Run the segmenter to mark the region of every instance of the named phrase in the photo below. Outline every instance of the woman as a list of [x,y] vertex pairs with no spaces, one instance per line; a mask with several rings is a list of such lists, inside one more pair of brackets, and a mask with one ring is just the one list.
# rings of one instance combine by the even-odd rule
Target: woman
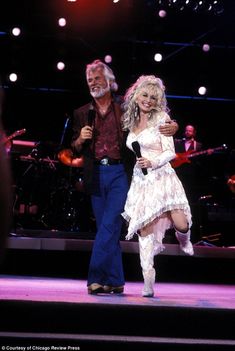
[[164,248],[162,243],[166,230],[174,225],[176,236],[184,253],[189,255],[193,255],[193,247],[190,241],[191,213],[189,205],[182,185],[169,161],[175,158],[175,154],[173,138],[163,136],[159,131],[159,127],[169,119],[167,104],[165,94],[165,88],[161,79],[151,75],[149,76],[141,76],[129,89],[126,93],[124,100],[123,128],[129,130],[127,141],[127,145],[133,152],[133,145],[137,143],[140,147],[141,157],[137,157],[132,179],[126,202],[124,211],[122,215],[129,223],[126,239],[130,239],[138,232],[140,259],[144,280],[144,287],[142,292],[142,296],[147,297],[153,297],[154,293],[155,272],[154,265],[154,255],[160,253]]

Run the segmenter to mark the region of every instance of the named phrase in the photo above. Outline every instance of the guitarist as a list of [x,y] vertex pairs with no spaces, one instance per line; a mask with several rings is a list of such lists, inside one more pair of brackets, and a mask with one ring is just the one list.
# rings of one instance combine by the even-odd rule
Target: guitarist
[[[202,157],[197,156],[188,159],[183,157],[180,166],[176,167],[175,170],[184,187],[191,209],[193,218],[192,235],[192,240],[196,241],[200,240],[199,234],[202,223],[202,216],[200,210],[199,212],[200,197],[204,195],[204,194],[208,194],[206,178],[205,171],[206,173],[206,167],[203,167]],[[177,154],[179,158],[185,155],[191,154],[202,151],[203,147],[202,143],[196,140],[196,128],[192,125],[186,125],[183,138],[174,140],[176,156]],[[175,160],[177,161],[177,156]]]
[[[185,188],[186,194],[190,203],[193,204],[197,202],[199,198],[204,192],[201,188],[201,181],[203,178],[202,172],[203,170],[201,166],[200,160],[201,159],[197,157],[189,160],[185,156],[185,161],[178,167],[175,170]],[[179,158],[183,154],[189,154],[195,152],[201,151],[203,147],[202,143],[196,140],[196,128],[192,125],[186,125],[184,132],[184,137],[181,139],[174,139],[175,147],[175,151]]]
[[185,126],[184,137],[183,139],[175,139],[175,143],[176,153],[184,153],[189,151],[191,152],[195,151],[194,152],[202,150],[202,144],[195,139],[196,134],[196,130],[194,126],[190,125]]

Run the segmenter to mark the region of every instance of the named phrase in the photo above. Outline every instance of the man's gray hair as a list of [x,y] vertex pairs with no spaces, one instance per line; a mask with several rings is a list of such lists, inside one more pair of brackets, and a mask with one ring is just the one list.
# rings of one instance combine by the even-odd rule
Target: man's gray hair
[[102,68],[105,76],[106,80],[110,82],[110,90],[114,92],[116,92],[118,89],[118,84],[116,83],[116,79],[114,74],[111,68],[100,60],[96,60],[86,66],[86,77],[88,76],[88,72],[96,70],[98,68]]

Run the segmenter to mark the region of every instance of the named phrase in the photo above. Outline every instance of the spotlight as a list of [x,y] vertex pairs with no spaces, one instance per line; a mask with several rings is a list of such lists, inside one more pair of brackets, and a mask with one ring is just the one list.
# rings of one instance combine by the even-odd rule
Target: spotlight
[[167,13],[165,10],[160,10],[158,14],[160,18],[161,17],[162,18],[166,17]]
[[112,56],[110,55],[106,55],[104,59],[105,62],[107,63],[111,63],[112,61]]
[[219,15],[223,13],[224,11],[224,9],[222,3],[218,1],[214,1],[213,4],[213,8],[212,8],[214,13],[217,15]]
[[193,11],[197,11],[199,6],[198,3],[198,1],[194,0],[192,1],[190,1],[189,6]]
[[154,60],[157,62],[161,62],[163,58],[161,54],[160,53],[156,53],[154,56]]
[[210,51],[210,45],[208,44],[203,44],[202,49],[205,53],[206,52]]
[[18,36],[22,33],[21,32],[20,28],[16,27],[14,27],[11,32],[12,32],[12,35],[14,36]]
[[64,70],[65,66],[64,62],[61,61],[57,63],[57,69],[61,71]]
[[17,74],[16,73],[13,73],[9,74],[9,80],[12,82],[16,82],[18,78]]
[[66,26],[66,19],[64,18],[59,18],[58,23],[59,26],[62,27]]
[[202,86],[198,88],[198,93],[201,95],[205,95],[207,91],[206,87]]

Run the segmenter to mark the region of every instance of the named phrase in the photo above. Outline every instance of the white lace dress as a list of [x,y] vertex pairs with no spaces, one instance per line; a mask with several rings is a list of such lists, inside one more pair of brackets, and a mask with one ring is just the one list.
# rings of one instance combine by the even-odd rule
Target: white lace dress
[[159,126],[164,123],[169,117],[165,112],[158,115],[158,121],[142,131],[137,135],[130,131],[127,140],[127,146],[133,151],[132,146],[132,142],[137,141],[140,145],[142,155],[151,161],[152,168],[148,168],[148,174],[144,175],[140,167],[136,164],[133,171],[133,175],[131,185],[128,193],[124,211],[122,215],[129,223],[126,239],[131,239],[137,231],[153,221],[154,221],[154,232],[156,241],[161,245],[166,230],[172,227],[172,221],[168,211],[176,209],[182,209],[186,215],[190,228],[192,224],[190,208],[185,193],[184,189],[179,179],[169,161],[175,157],[174,141],[172,137],[166,137],[159,132]]

